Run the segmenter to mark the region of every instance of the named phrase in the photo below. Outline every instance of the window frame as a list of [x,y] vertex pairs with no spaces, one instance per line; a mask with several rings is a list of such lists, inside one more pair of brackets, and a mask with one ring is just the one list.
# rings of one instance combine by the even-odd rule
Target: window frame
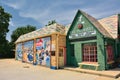
[[97,43],[95,42],[89,42],[91,43],[86,43],[82,44],[82,61],[85,62],[91,62],[93,63],[96,62],[94,63],[98,62],[97,55]]

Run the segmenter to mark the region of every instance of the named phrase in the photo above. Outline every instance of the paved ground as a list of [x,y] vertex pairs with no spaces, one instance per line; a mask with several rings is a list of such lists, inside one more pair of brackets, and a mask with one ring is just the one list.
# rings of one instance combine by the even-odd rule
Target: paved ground
[[20,61],[16,61],[12,59],[4,59],[0,60],[0,80],[120,80],[120,78],[115,79],[113,78],[104,77],[95,75],[93,75],[82,73],[75,72],[63,70],[51,70],[51,69],[39,66],[34,66],[30,64],[22,63]]

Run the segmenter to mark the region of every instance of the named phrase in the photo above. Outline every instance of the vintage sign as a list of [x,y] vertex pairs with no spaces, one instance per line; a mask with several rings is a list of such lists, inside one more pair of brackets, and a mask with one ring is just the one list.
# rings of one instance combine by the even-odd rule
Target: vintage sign
[[78,30],[70,32],[72,33],[69,37],[70,39],[77,38],[81,38],[86,37],[95,36],[96,34],[96,30],[93,29],[93,27],[89,27],[85,28],[82,30]]
[[69,39],[83,38],[85,37],[96,36],[96,29],[95,31],[94,27],[84,16],[80,15],[78,18],[78,20],[77,20],[75,25],[74,26],[73,30],[70,32]]

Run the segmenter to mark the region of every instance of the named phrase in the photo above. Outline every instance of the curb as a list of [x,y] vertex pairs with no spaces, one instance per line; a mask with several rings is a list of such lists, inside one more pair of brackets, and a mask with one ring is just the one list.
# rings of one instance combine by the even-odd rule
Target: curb
[[115,78],[115,79],[120,77],[120,73],[114,76],[115,75],[110,75],[98,73],[90,72],[86,71],[76,70],[64,68],[64,70],[72,71],[77,72],[83,73],[96,75],[101,76],[113,78]]

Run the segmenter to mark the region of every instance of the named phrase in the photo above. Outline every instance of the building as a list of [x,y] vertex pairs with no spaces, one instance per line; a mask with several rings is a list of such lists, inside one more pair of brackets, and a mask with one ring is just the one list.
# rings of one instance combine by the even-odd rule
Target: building
[[97,20],[88,14],[80,10],[79,9],[71,25],[69,25],[65,27],[61,25],[56,23],[42,28],[37,30],[20,36],[15,43],[16,43],[16,60],[21,60],[19,61],[30,63],[36,65],[40,65],[44,66],[49,67],[52,69],[55,69],[62,68],[67,65],[67,66],[78,67],[86,69],[97,70],[104,70],[113,68],[117,66],[117,59],[119,59],[120,57],[120,16],[119,14],[113,15],[109,17],[104,18]]
[[78,67],[86,69],[99,70],[104,70],[112,68],[115,66],[116,66],[116,59],[120,57],[120,22],[120,16],[119,14],[115,15],[105,18],[98,20],[97,20],[91,16],[86,13],[82,11],[78,10],[78,11],[71,25],[67,34],[66,40],[67,48],[67,65],[75,67]]
[[25,34],[20,36],[15,43],[16,43],[16,55],[15,59],[18,60],[36,65],[40,65],[49,67],[53,69],[57,69],[63,67],[66,63],[66,31],[64,26],[56,23],[53,24],[48,26],[46,26],[44,27],[35,31]]

